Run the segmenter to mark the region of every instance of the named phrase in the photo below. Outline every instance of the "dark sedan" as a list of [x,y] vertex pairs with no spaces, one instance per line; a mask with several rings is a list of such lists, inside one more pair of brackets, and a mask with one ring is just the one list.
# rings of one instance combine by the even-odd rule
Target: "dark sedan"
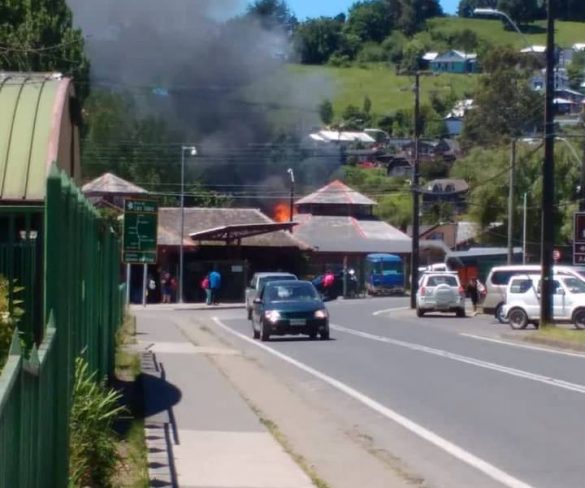
[[314,339],[319,335],[321,339],[325,340],[329,339],[329,314],[319,294],[312,283],[307,281],[274,281],[266,284],[254,300],[252,319],[253,337],[265,341],[269,339],[271,335],[295,335],[304,334]]

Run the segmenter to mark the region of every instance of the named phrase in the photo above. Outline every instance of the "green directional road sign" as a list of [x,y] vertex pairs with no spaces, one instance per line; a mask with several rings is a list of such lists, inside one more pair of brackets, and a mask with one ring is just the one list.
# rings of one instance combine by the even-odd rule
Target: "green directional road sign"
[[125,199],[124,204],[123,259],[123,263],[134,264],[152,264],[156,263],[157,257],[157,237],[158,207],[157,202],[147,200]]

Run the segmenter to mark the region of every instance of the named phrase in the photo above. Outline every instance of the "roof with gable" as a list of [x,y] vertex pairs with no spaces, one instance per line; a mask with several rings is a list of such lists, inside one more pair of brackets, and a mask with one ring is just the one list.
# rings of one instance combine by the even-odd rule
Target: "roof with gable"
[[71,80],[58,73],[32,73],[0,72],[0,201],[43,201],[46,193],[46,181],[51,165],[55,163],[73,178],[77,177],[79,161],[77,157],[72,161],[59,160],[59,154],[64,118],[71,117],[69,109],[69,99],[74,95]]
[[[221,227],[266,224],[273,224],[275,222],[258,209],[250,208],[218,208],[186,207],[184,211],[184,237],[183,242],[184,246],[205,245],[221,246],[226,244],[217,240],[191,239],[189,234],[201,234],[205,231],[216,231]],[[177,207],[160,207],[158,215],[158,245],[175,246],[180,245],[180,225],[181,209]],[[309,246],[295,237],[295,235],[282,230],[275,231],[241,238],[241,246],[274,247],[287,247],[308,250]]]
[[306,214],[298,214],[293,218],[298,224],[293,231],[295,236],[319,252],[366,253],[376,252],[406,254],[411,252],[412,243],[411,238],[396,228],[383,221],[375,219],[360,219],[344,216],[325,216]]
[[431,61],[431,63],[441,63],[461,61],[473,61],[477,59],[477,54],[473,53],[466,53],[462,51],[456,50],[451,50],[440,54]]
[[121,178],[112,173],[108,172],[82,186],[82,192],[87,195],[110,194],[140,194],[149,193],[145,189]]
[[377,203],[364,195],[354,190],[337,179],[314,192],[296,201],[294,205],[317,204],[328,204],[337,205],[341,204],[358,205],[377,205]]

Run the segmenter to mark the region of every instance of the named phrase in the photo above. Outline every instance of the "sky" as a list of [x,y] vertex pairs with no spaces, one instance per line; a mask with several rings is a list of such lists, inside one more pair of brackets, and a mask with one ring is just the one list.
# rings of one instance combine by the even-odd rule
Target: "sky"
[[[357,0],[286,0],[289,7],[299,20],[303,20],[307,18],[312,18],[322,16],[333,16],[345,11]],[[460,0],[439,0],[446,14],[455,14]]]

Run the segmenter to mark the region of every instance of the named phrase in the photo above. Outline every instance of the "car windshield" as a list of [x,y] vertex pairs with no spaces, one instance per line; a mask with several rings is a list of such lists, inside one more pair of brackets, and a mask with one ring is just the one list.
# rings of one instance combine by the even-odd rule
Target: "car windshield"
[[321,300],[316,290],[312,284],[308,283],[296,283],[292,281],[289,283],[283,283],[276,285],[271,285],[266,288],[264,298],[266,302],[287,301],[306,301]]
[[429,277],[427,282],[427,286],[431,287],[440,285],[445,284],[449,286],[456,287],[458,286],[457,278],[455,276],[445,275],[439,276],[433,276]]
[[584,281],[574,277],[568,277],[563,279],[563,281],[570,293],[578,294],[585,293],[585,283]]

